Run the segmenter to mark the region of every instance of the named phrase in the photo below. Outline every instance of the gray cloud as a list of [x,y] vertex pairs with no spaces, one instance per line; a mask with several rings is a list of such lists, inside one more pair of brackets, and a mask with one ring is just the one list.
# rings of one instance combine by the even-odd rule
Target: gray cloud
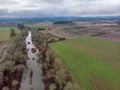
[[8,10],[6,9],[0,9],[0,16],[3,16],[8,14]]
[[41,0],[42,2],[54,4],[60,4],[64,1],[62,0]]
[[120,15],[120,0],[4,0],[0,0],[0,17],[35,17],[52,16],[103,16],[108,15],[106,16],[115,15]]

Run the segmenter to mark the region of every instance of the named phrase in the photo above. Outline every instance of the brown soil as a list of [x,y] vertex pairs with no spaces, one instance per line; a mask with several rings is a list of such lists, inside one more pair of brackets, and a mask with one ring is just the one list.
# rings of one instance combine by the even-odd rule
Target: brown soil
[[114,32],[116,33],[106,34],[98,36],[97,37],[99,38],[106,39],[114,41],[120,42],[120,32]]
[[98,90],[116,90],[112,87],[111,87],[110,83],[107,81],[105,81],[99,78],[94,76],[94,77],[91,78],[92,83],[93,83]]
[[51,34],[59,37],[65,37],[67,39],[76,38],[77,37],[81,37],[74,34],[66,32],[62,30],[52,30],[54,31],[50,32]]

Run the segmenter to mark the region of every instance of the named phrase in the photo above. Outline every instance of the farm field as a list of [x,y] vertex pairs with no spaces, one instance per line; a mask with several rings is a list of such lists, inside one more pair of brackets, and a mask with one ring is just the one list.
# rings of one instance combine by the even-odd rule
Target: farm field
[[48,27],[46,26],[35,25],[30,25],[31,28],[36,29],[46,29]]
[[115,42],[107,40],[94,38],[88,37],[83,37],[81,38],[77,38],[60,42],[58,42],[50,44],[50,47],[57,53],[68,70],[73,77],[79,84],[82,89],[83,90],[120,90],[120,52],[120,42]]
[[19,31],[16,27],[0,27],[0,41],[10,40],[9,39],[10,35],[9,37],[10,31],[10,29],[13,28],[14,29],[16,34],[20,33],[20,29]]

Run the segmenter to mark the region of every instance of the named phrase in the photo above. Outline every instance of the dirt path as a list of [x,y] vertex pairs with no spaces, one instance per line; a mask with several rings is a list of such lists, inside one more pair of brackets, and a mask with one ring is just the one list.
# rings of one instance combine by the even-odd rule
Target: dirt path
[[8,42],[1,42],[0,45],[0,63],[3,61],[7,52],[8,46]]

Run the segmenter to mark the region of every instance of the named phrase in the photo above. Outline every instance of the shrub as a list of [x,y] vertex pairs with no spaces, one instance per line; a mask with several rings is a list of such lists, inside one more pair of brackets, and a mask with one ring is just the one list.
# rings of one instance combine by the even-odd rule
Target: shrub
[[14,29],[10,29],[10,37],[12,37],[16,36],[15,31]]
[[55,90],[56,87],[55,84],[50,84],[49,89],[50,90]]

